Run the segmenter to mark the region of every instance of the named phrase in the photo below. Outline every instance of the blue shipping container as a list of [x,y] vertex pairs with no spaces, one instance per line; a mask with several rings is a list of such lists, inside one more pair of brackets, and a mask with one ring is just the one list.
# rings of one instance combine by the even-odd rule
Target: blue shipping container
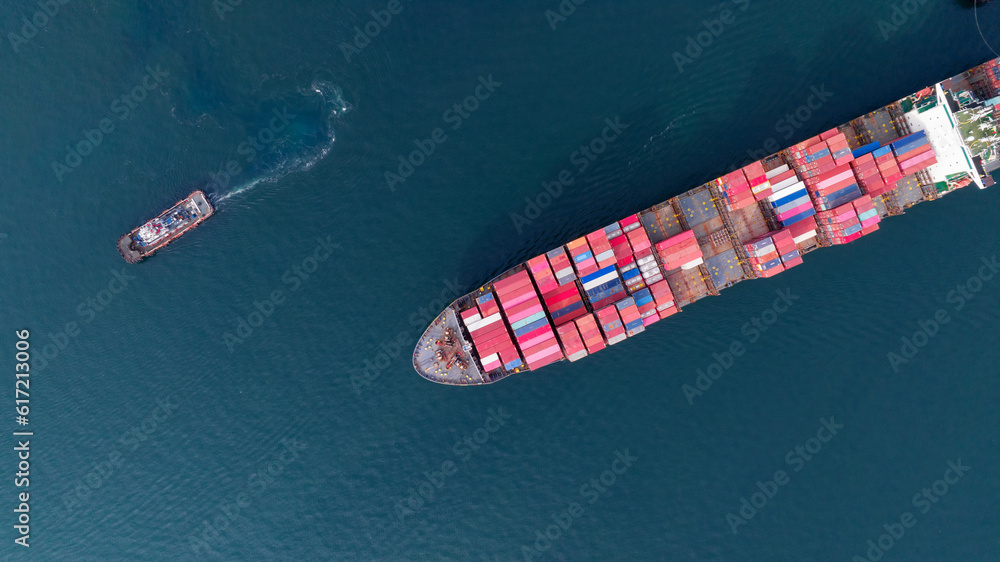
[[775,214],[781,214],[790,211],[798,207],[806,204],[810,202],[810,197],[806,194],[798,199],[785,204],[779,207],[775,208]]
[[641,274],[640,270],[636,268],[622,273],[622,278],[627,281]]
[[548,324],[548,320],[544,317],[541,319],[514,330],[515,336],[520,337],[534,330],[542,327]]
[[838,199],[831,201],[828,205],[828,209],[832,209],[861,197],[861,193],[857,188],[854,191],[843,196]]
[[880,148],[880,142],[876,141],[863,146],[858,149],[853,151],[852,153],[855,159],[859,158],[859,157],[872,152]]
[[785,195],[771,203],[772,206],[775,207],[781,206],[800,198],[807,193],[805,186],[801,187],[803,188],[797,190],[793,193]]
[[797,249],[782,256],[781,255],[780,259],[783,263],[797,258],[802,257]]
[[831,154],[829,148],[825,148],[812,155],[806,155],[805,161],[808,163],[811,163],[821,159]]
[[926,138],[916,140],[899,145],[894,145],[893,149],[896,155],[902,155],[910,152],[929,144],[929,140]]
[[567,306],[554,312],[550,312],[552,319],[555,320],[571,313],[575,312],[584,307],[583,301],[579,301],[575,303]]
[[637,320],[625,325],[626,330],[638,330],[636,329],[641,328],[644,326],[642,320],[640,319],[641,320]]
[[843,230],[843,236],[845,237],[856,233],[861,231],[863,227],[859,223],[858,225],[854,225]]
[[860,197],[861,193],[857,184],[853,183],[837,191],[821,197],[817,197],[815,201],[822,203],[828,203],[856,191]]
[[538,321],[545,319],[545,314],[544,310],[534,314],[515,322],[511,324],[511,328],[516,330],[524,326],[529,325]]
[[779,257],[775,259],[770,261],[763,264],[762,266],[765,270],[769,270],[776,267],[781,266],[781,261]]
[[595,272],[580,278],[581,283],[587,283],[594,280],[598,279],[603,276],[614,271],[616,266],[610,265]]
[[635,304],[634,298],[628,297],[616,303],[616,307],[620,310],[629,306],[634,306]]
[[898,145],[903,145],[913,141],[921,139],[926,137],[926,132],[922,130],[914,133],[905,137],[898,139],[889,144],[894,147]]
[[891,153],[892,151],[891,146],[884,146],[872,152],[873,156],[877,158]]

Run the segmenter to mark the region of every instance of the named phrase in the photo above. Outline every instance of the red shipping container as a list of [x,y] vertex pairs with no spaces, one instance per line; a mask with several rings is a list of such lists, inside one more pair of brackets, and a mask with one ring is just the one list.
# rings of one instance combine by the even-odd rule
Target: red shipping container
[[660,319],[664,319],[678,312],[678,309],[675,307],[671,307],[664,310],[659,311],[659,315]]
[[547,302],[551,300],[561,300],[573,295],[579,295],[579,291],[575,283],[562,285],[544,294],[543,295],[543,299]]
[[494,289],[500,297],[512,295],[520,292],[523,288],[532,285],[527,271],[522,271],[494,283]]
[[554,313],[583,300],[579,295],[575,295],[557,301],[547,302],[545,307],[550,313]]
[[695,237],[693,230],[688,230],[669,238],[656,244],[656,248],[659,249],[667,248],[685,241],[694,239]]
[[810,217],[790,225],[788,228],[794,237],[798,237],[817,228],[817,224],[814,217]]

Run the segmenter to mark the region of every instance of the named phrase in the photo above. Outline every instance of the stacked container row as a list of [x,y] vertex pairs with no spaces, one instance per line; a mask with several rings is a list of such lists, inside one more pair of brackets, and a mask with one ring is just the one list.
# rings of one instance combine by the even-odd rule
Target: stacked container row
[[862,236],[862,226],[856,210],[850,202],[831,210],[819,212],[817,216],[821,229],[829,240],[836,245],[848,243]]
[[704,256],[693,231],[689,230],[656,244],[656,249],[667,272],[679,268],[687,270],[698,266],[704,263]]
[[665,280],[650,285],[649,290],[656,306],[656,310],[660,319],[664,319],[678,312],[674,297],[667,281]]
[[810,179],[824,176],[835,169],[850,162],[854,157],[844,134],[834,129],[793,146],[785,151],[786,156],[792,161],[799,176],[810,186]]
[[473,346],[485,371],[489,372],[501,366],[508,370],[515,369],[523,364],[521,359],[511,339],[507,326],[500,313],[500,309],[492,292],[477,298],[477,306],[459,313],[473,340]]
[[794,242],[798,245],[808,244],[811,239],[815,239],[818,233],[818,227],[815,216],[811,216],[806,219],[793,224],[786,229],[792,234]]
[[861,235],[866,235],[878,230],[878,223],[882,220],[870,196],[865,196],[852,202],[853,207],[858,215],[858,218],[862,227]]
[[777,252],[785,270],[789,269],[803,263],[801,256],[795,241],[794,236],[790,228],[787,228],[771,233],[771,238],[774,243]]
[[575,320],[575,324],[579,332],[587,351],[591,354],[595,353],[605,348],[606,346],[601,330],[593,314],[587,314]]
[[652,294],[651,287],[647,287],[636,292],[632,296],[644,326],[648,326],[660,320],[655,300]]
[[778,249],[770,233],[744,244],[744,247],[749,257],[750,263],[756,273],[759,277],[768,278],[773,276],[785,270]]
[[756,199],[752,191],[749,183],[742,169],[740,169],[715,180],[715,184],[722,194],[724,206],[727,211],[732,212],[746,207],[755,203]]
[[872,152],[884,186],[876,189],[872,192],[868,195],[876,196],[890,191],[896,188],[899,181],[903,176],[890,146],[884,146]]
[[654,256],[651,242],[637,215],[632,215],[620,222],[621,228],[628,240],[632,252],[633,262],[621,267],[622,274],[630,293],[634,292],[663,279],[663,274]]
[[582,278],[584,276],[592,273],[598,269],[597,263],[593,253],[585,237],[581,237],[566,244],[566,248],[569,253],[578,276]]
[[627,336],[631,337],[644,331],[645,327],[635,301],[634,297],[630,297],[614,303],[624,327]]
[[616,264],[615,255],[609,242],[606,230],[602,229],[586,235],[586,239],[594,255],[598,268],[603,268]]
[[886,184],[881,174],[873,154],[867,153],[856,158],[851,164],[852,169],[859,185],[865,193],[871,196],[876,196],[888,191]]
[[588,300],[594,310],[621,299],[626,296],[624,287],[615,266],[610,265],[580,279],[587,296]]
[[548,260],[544,254],[528,260],[527,265],[528,269],[534,281],[539,293],[544,294],[558,288],[559,284],[556,278]]
[[772,187],[768,177],[764,170],[763,165],[761,161],[757,161],[748,165],[742,169],[744,175],[750,187],[751,193],[753,194],[756,201],[761,201],[766,199],[772,195]]
[[843,164],[824,174],[806,180],[806,184],[815,207],[817,211],[826,211],[853,200],[862,195],[857,179],[850,164]]
[[924,131],[918,131],[892,142],[891,146],[903,176],[915,173],[937,163],[936,156]]
[[562,347],[562,352],[569,361],[574,362],[587,356],[588,352],[585,346],[575,323],[570,322],[557,327],[557,332],[559,341]]
[[597,318],[603,332],[605,341],[611,346],[627,338],[625,331],[624,325],[619,315],[616,307],[613,304],[596,311]]
[[559,247],[546,253],[546,255],[559,285],[564,285],[572,282],[577,279],[574,269],[570,260],[563,247]]
[[768,172],[767,175],[770,179],[772,193],[767,198],[778,221],[785,227],[807,219],[816,213],[804,183],[798,178],[794,170],[789,169],[787,165],[782,166]]
[[557,326],[567,323],[587,313],[587,308],[575,282],[566,285],[562,285],[542,295],[545,306],[553,322]]
[[526,363],[533,370],[563,358],[559,345],[527,271],[521,271],[492,284]]

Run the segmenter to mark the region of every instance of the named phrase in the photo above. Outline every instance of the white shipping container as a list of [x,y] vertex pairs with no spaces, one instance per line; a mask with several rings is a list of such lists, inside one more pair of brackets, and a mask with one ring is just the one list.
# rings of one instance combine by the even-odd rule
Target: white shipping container
[[772,243],[767,246],[759,249],[753,250],[749,250],[748,253],[750,256],[759,257],[770,253],[775,251],[775,247]]
[[674,301],[672,300],[665,303],[659,305],[655,308],[659,311],[667,310],[668,309],[674,307]]
[[599,286],[612,280],[617,278],[617,274],[613,271],[612,271],[598,278],[583,284],[584,289],[587,290]]
[[833,177],[819,182],[817,185],[818,188],[822,188],[834,185],[835,184],[848,178],[854,178],[853,170],[849,169]]
[[772,183],[772,187],[776,192],[782,190],[794,185],[797,183],[801,183],[797,176],[793,176],[791,177],[776,183]]
[[502,318],[499,312],[497,312],[483,319],[467,324],[470,332],[474,332],[479,330],[496,322],[502,320]]
[[771,178],[787,172],[789,168],[787,164],[783,164],[783,165],[770,171],[766,172],[766,177],[770,179]]
[[689,270],[699,266],[704,263],[704,258],[699,258],[681,266],[681,270]]
[[663,278],[662,274],[658,271],[654,274],[646,278],[645,277],[647,284],[652,284],[662,280]]
[[796,244],[799,244],[808,240],[816,236],[817,234],[815,230],[811,230],[813,231],[808,232],[794,238],[793,239]]
[[806,193],[802,197],[798,198],[779,207],[774,208],[776,214],[781,214],[806,204],[810,202],[810,198]]
[[603,262],[610,259],[614,259],[614,253],[611,249],[596,256],[596,260],[599,262]]
[[768,197],[768,201],[774,202],[800,191],[806,194],[806,187],[804,183],[800,181],[797,181],[790,185],[774,191],[771,196]]

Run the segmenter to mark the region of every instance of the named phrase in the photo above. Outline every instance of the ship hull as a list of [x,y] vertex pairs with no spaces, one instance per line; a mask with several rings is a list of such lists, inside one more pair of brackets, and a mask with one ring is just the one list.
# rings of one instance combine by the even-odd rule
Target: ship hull
[[989,188],[1000,175],[1000,142],[989,140],[1000,123],[1000,59],[996,59],[781,151],[517,265],[448,305],[421,336],[413,353],[413,369],[430,381],[453,385],[486,384],[563,360],[575,361],[630,338],[693,303],[747,279],[768,278],[802,263],[802,256],[819,248],[843,244],[877,231],[882,219],[901,214],[912,205],[937,199],[967,185]]
[[[117,244],[118,251],[124,260],[129,263],[138,263],[198,226],[205,220],[213,215],[215,211],[204,192],[197,190],[178,202],[173,206],[154,218],[119,238]],[[139,237],[144,228],[148,228],[154,225],[160,224],[174,216],[179,211],[183,211],[191,218],[185,218],[182,223],[168,234],[148,244],[143,245],[143,241]]]

